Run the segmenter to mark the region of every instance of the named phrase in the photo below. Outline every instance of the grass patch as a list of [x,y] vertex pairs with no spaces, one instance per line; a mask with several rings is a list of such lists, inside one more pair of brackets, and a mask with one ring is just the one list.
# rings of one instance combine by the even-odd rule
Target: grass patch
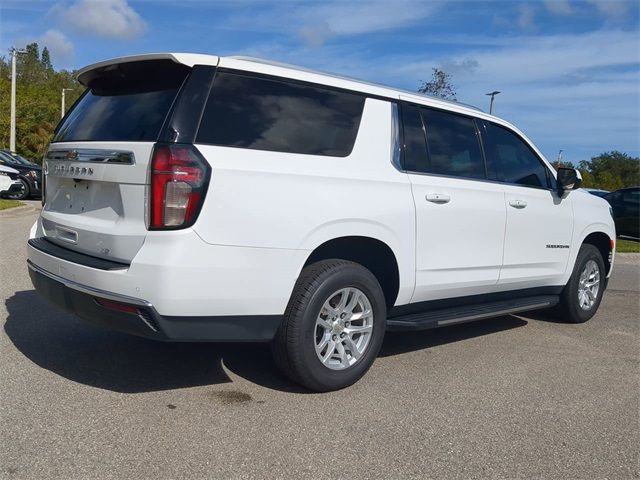
[[616,246],[616,251],[622,253],[640,253],[640,242],[629,240],[617,239]]
[[3,210],[17,207],[25,205],[24,203],[16,200],[4,199],[0,199],[0,210]]

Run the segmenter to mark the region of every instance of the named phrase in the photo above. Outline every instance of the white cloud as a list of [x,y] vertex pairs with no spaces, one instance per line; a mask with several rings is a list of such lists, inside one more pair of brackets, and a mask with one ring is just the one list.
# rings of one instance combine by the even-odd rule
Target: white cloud
[[544,4],[547,9],[552,13],[556,15],[566,16],[572,14],[572,8],[569,0],[544,0]]
[[535,28],[535,11],[533,7],[528,4],[524,3],[519,6],[519,13],[517,23],[520,28],[524,30],[531,30]]
[[300,10],[305,12],[301,20],[312,19],[314,24],[319,18],[334,32],[339,35],[349,35],[375,32],[387,30],[416,23],[433,13],[439,2],[414,2],[407,0],[390,1],[386,0],[376,0],[369,2],[349,2],[335,1],[306,5]]
[[43,35],[38,38],[38,42],[43,48],[46,46],[50,52],[52,63],[58,66],[63,65],[67,65],[72,59],[74,55],[74,46],[70,40],[61,32],[55,29],[51,29],[46,31]]
[[[496,44],[482,48],[469,47],[466,38],[461,53],[453,58],[426,58],[412,62],[405,58],[383,58],[378,61],[390,75],[384,83],[405,85],[406,79],[420,79],[435,65],[458,65],[463,64],[476,65],[473,69],[454,73],[452,79],[461,101],[487,108],[485,93],[494,90],[503,92],[496,98],[496,113],[518,126],[534,140],[548,156],[553,157],[559,148],[565,148],[569,160],[579,160],[606,150],[617,149],[637,155],[640,149],[637,132],[640,127],[640,107],[637,88],[640,83],[640,55],[637,45],[637,31],[604,30],[588,33],[539,36],[512,36],[502,45]],[[481,46],[484,42],[483,37],[478,37],[476,43]]]
[[614,17],[619,17],[627,13],[627,2],[620,0],[586,0],[593,5],[601,12],[607,16]]
[[437,11],[443,5],[442,1],[418,2],[407,0],[388,0],[356,1],[328,0],[323,2],[301,1],[291,1],[274,2],[266,9],[263,2],[248,2],[251,7],[225,19],[225,26],[235,30],[247,30],[253,32],[264,32],[274,34],[293,33],[308,47],[318,48],[324,46],[326,42],[334,38],[380,32],[417,24]]
[[117,39],[130,39],[135,38],[145,33],[147,29],[147,24],[133,8],[128,4],[127,0],[79,0],[67,7],[57,4],[54,10],[60,21],[64,25],[79,33]]
[[318,48],[324,45],[331,37],[335,36],[335,32],[332,31],[326,21],[316,25],[309,25],[299,28],[298,34],[306,45],[312,48]]

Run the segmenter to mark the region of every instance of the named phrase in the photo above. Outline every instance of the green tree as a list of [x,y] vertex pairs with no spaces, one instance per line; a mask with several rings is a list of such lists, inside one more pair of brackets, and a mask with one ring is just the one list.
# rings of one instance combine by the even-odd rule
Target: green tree
[[45,70],[52,71],[53,67],[51,63],[49,51],[47,47],[44,47],[42,51],[41,58],[41,64]]
[[418,92],[432,96],[450,100],[456,100],[456,90],[451,81],[451,75],[438,68],[433,68],[432,79],[426,82],[422,80],[419,89],[418,87]]
[[[60,104],[62,88],[72,88],[66,94],[68,107],[72,104],[82,92],[83,88],[74,78],[74,72],[62,70],[57,72],[53,67],[48,49],[44,47],[41,54],[37,43],[31,43],[25,48],[26,53],[18,56],[17,69],[16,124],[16,149],[18,153],[36,161],[40,162],[48,145],[52,138],[54,129],[60,119]],[[0,148],[5,149],[9,148],[10,125],[10,58],[1,55],[0,60]]]
[[640,185],[640,159],[618,151],[610,151],[591,158],[589,161],[584,160],[580,161],[578,167],[583,177],[583,184],[587,187],[598,188],[612,191],[621,188]]

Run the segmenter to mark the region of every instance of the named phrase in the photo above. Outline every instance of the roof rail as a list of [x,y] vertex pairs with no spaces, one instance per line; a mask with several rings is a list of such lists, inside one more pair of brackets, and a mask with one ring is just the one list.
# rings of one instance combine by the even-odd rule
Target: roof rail
[[379,87],[393,90],[400,94],[406,94],[419,96],[445,103],[461,106],[478,111],[483,112],[483,110],[473,105],[457,101],[449,100],[434,96],[424,94],[419,92],[396,88],[391,86],[368,81],[356,78],[324,71],[307,68],[297,65],[278,62],[250,56],[228,56],[228,58],[284,68],[331,77],[337,79],[350,81],[368,86]]

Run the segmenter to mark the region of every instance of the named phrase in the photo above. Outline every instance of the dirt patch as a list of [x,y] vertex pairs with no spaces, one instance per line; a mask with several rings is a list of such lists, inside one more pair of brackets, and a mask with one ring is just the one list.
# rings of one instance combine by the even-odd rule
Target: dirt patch
[[226,391],[215,391],[210,393],[211,397],[225,405],[244,403],[252,401],[252,396],[246,393],[240,391],[230,390],[229,391],[225,390]]

